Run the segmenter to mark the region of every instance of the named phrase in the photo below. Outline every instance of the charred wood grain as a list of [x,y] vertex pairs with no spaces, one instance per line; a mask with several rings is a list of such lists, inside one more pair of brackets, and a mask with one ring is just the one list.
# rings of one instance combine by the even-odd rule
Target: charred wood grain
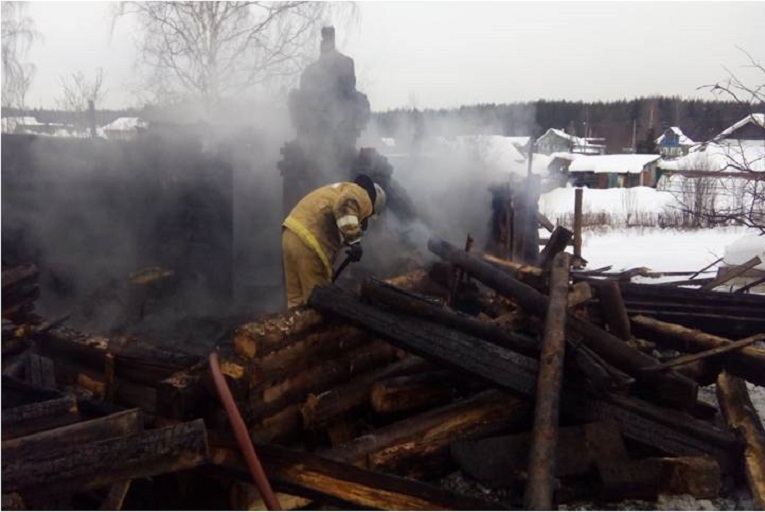
[[146,431],[131,436],[101,440],[84,445],[80,444],[34,454],[19,460],[9,460],[4,457],[2,461],[2,484],[4,489],[25,493],[36,492],[47,494],[71,493],[100,488],[129,479],[143,478],[195,467],[207,461],[208,453],[205,427],[202,420],[195,421],[161,429]]
[[395,354],[394,348],[386,342],[377,340],[371,343],[362,344],[335,358],[316,362],[304,371],[278,379],[256,382],[250,389],[250,406],[253,412],[253,419],[261,418],[290,404],[301,402],[308,393],[319,393],[339,384],[346,382],[351,378],[393,361]]
[[458,389],[465,386],[464,377],[447,370],[431,371],[401,376],[384,378],[375,382],[371,389],[370,400],[372,408],[375,412],[384,414],[438,406],[450,402],[456,396]]
[[[388,467],[404,459],[423,455],[423,451],[430,453],[439,450],[446,450],[450,442],[472,433],[482,432],[486,434],[508,426],[526,417],[529,411],[527,404],[509,394],[495,390],[489,390],[456,402],[412,416],[340,445],[325,452],[325,456],[334,460],[340,460],[363,466],[373,464],[379,467]],[[379,454],[373,462],[371,456],[375,453]]]
[[467,315],[449,310],[428,300],[424,297],[413,294],[405,290],[397,288],[389,284],[372,279],[363,281],[361,288],[361,295],[377,303],[382,304],[399,312],[417,316],[465,332],[528,356],[535,357],[539,354],[539,343],[531,337],[511,332],[495,324],[481,321]]
[[618,282],[607,280],[597,285],[597,291],[601,308],[610,332],[620,339],[625,340],[629,340],[631,336],[629,316],[624,304]]
[[3,458],[17,459],[25,457],[44,451],[52,451],[63,446],[87,443],[100,439],[122,437],[136,433],[143,429],[143,420],[141,411],[136,408],[104,417],[80,422],[1,442]]
[[[455,494],[439,487],[382,473],[369,471],[345,463],[308,453],[292,450],[274,445],[259,445],[256,449],[267,473],[275,488],[281,491],[324,501],[331,499],[338,500],[335,504],[384,510],[495,510],[497,506],[491,503]],[[249,476],[243,461],[237,452],[226,448],[213,448],[212,453],[213,462],[226,468],[239,478],[249,480]]]
[[[642,367],[653,366],[659,363],[655,359],[630,347],[621,340],[584,320],[569,314],[566,321],[567,328],[580,333],[585,344],[611,364],[635,377],[638,386],[644,390],[646,395],[665,403],[687,409],[696,402],[697,386],[694,381],[676,372],[665,372],[658,375],[639,371]],[[525,309],[535,315],[542,317],[546,314],[549,299],[533,288],[493,268],[489,265],[457,249],[443,240],[431,239],[428,244],[430,250],[444,259],[462,268],[472,276],[504,295],[515,300]]]
[[346,384],[333,388],[318,394],[309,394],[305,401],[300,407],[304,426],[309,429],[315,429],[325,426],[333,419],[360,406],[369,404],[370,393],[374,383],[378,380],[428,369],[434,366],[418,356],[409,356],[389,365],[359,375]]

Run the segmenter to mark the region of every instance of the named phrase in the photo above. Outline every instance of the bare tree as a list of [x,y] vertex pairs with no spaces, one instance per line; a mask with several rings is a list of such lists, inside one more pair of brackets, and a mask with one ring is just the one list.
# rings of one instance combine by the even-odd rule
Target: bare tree
[[765,234],[765,67],[747,52],[740,49],[749,62],[743,67],[752,72],[751,80],[744,81],[726,67],[727,78],[719,82],[699,89],[707,89],[720,98],[736,101],[751,121],[747,128],[750,132],[744,140],[739,140],[733,143],[723,140],[712,140],[709,145],[716,144],[724,156],[724,165],[715,170],[735,173],[737,177],[715,178],[715,187],[718,193],[722,193],[734,199],[724,205],[695,211],[694,214],[711,224],[736,223],[756,228]]
[[228,95],[240,94],[252,86],[280,77],[294,75],[303,67],[309,54],[315,53],[316,30],[323,19],[334,7],[332,3],[295,1],[271,2],[122,2],[118,15],[132,15],[137,17],[142,33],[139,45],[141,63],[148,71],[147,84],[156,99],[164,102],[189,97],[202,100],[208,105]]
[[83,71],[78,71],[60,77],[61,95],[57,100],[58,106],[63,110],[71,111],[76,113],[75,122],[77,129],[81,131],[90,125],[92,121],[87,113],[105,98],[106,92],[104,85],[104,74],[102,68],[97,68],[93,79],[89,80]]
[[35,73],[35,65],[23,61],[24,57],[35,40],[41,37],[35,29],[33,20],[25,15],[26,6],[24,2],[2,1],[2,69],[3,73],[2,82],[2,106],[20,108],[24,106],[25,98]]

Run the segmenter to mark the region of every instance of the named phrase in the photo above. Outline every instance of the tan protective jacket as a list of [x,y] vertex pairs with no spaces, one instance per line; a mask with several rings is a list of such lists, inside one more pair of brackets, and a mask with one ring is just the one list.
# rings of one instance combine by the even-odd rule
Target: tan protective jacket
[[319,188],[308,194],[295,206],[283,223],[284,227],[298,235],[302,241],[316,253],[324,266],[328,279],[332,280],[333,272],[332,263],[342,243],[349,245],[360,242],[362,234],[361,222],[373,214],[373,205],[367,191],[352,182],[341,182]]

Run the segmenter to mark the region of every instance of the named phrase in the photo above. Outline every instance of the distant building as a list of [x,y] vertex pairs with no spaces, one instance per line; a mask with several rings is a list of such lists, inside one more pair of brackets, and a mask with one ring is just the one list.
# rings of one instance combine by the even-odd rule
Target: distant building
[[573,160],[568,167],[569,181],[575,186],[583,186],[600,189],[615,188],[629,188],[639,186],[655,187],[657,180],[657,164],[660,159],[659,155],[649,154],[618,154],[616,155],[581,155]]
[[732,174],[765,171],[765,113],[756,113],[745,117],[724,130],[710,140],[690,148],[688,154],[676,159],[662,160],[659,164],[659,169],[667,173],[676,174],[709,176],[713,174]]
[[571,135],[560,129],[551,128],[536,140],[536,152],[548,155],[555,153],[574,153],[590,155],[605,155],[606,146],[602,143],[604,139],[586,138],[578,137]]
[[69,125],[58,123],[42,123],[32,116],[11,116],[2,118],[2,133],[17,134],[51,135],[51,136],[68,135],[73,128]]
[[690,148],[697,144],[684,134],[679,127],[674,126],[666,129],[655,141],[660,150],[661,156],[665,158],[676,158],[688,154]]
[[138,133],[145,130],[149,126],[146,122],[137,117],[120,117],[102,128],[104,136],[108,139],[129,139],[133,137]]

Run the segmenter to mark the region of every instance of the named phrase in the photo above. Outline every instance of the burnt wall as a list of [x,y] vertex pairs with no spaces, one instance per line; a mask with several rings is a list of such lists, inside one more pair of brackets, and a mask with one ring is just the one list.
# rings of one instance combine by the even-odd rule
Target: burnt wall
[[[42,293],[39,309],[51,315],[76,312],[81,323],[98,316],[99,308],[120,310],[97,326],[107,331],[147,314],[146,303],[167,314],[219,314],[231,307],[234,289],[234,177],[236,172],[233,154],[205,141],[205,134],[195,130],[162,129],[148,131],[131,140],[72,139],[18,135],[2,135],[2,256],[4,265],[33,260],[41,269]],[[149,267],[160,267],[173,273],[148,286],[136,287],[129,276]],[[137,297],[141,312],[134,312]]]

